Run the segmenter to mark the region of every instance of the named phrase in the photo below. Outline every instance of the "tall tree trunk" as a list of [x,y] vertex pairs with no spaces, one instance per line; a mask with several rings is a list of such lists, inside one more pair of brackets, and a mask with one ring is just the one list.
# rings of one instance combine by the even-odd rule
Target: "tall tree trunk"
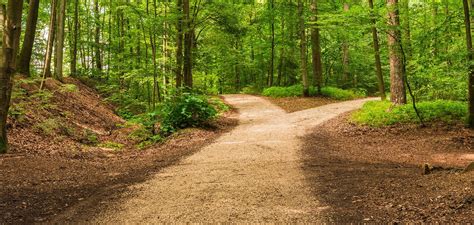
[[469,84],[468,82],[469,102],[469,108],[468,123],[469,127],[474,128],[474,51],[472,42],[471,25],[471,13],[469,9],[469,5],[468,0],[463,0],[464,16],[465,27],[466,33],[466,43],[468,54],[468,59],[469,71],[468,76]]
[[43,86],[43,83],[46,77],[51,77],[51,64],[53,49],[54,42],[56,31],[56,22],[57,4],[57,0],[51,0],[51,12],[49,28],[48,32],[48,36],[47,47],[45,57],[43,72],[43,77],[40,88],[41,90]]
[[269,87],[273,86],[274,73],[274,69],[275,51],[275,26],[274,7],[274,0],[270,0],[269,3],[270,3],[271,17],[271,41],[271,58],[269,71],[268,78],[268,85]]
[[[343,78],[344,86],[346,87],[350,86],[348,84],[350,77],[350,68],[349,63],[350,59],[349,52],[349,44],[346,38],[343,38],[342,49],[342,53],[343,73]],[[348,12],[350,8],[348,3],[346,2],[344,2],[343,8],[344,12]]]
[[37,23],[39,7],[39,0],[30,0],[29,5],[29,9],[24,38],[23,44],[17,66],[18,72],[27,76],[30,76],[30,65],[33,47],[35,38]]
[[193,47],[194,33],[192,26],[192,23],[190,13],[190,7],[189,0],[184,0],[183,3],[183,9],[185,25],[184,50],[184,86],[187,88],[192,88],[193,86],[192,67],[192,56],[193,52],[192,51]]
[[[277,85],[280,87],[283,74],[283,70],[285,61],[285,45],[286,44],[281,44],[280,51],[278,67],[277,81]],[[284,43],[285,41],[285,14],[282,14],[281,21],[281,34],[282,42]]]
[[317,5],[317,0],[312,0],[311,8],[312,14],[311,19],[314,24],[311,30],[312,53],[312,64],[313,72],[314,84],[317,88],[318,94],[321,94],[321,90],[323,78],[322,62],[322,58],[320,40],[320,35],[319,28],[316,23],[317,23],[317,12],[318,14]]
[[386,99],[385,88],[384,80],[382,70],[382,68],[380,56],[380,50],[379,43],[378,34],[376,26],[376,20],[375,15],[373,11],[374,9],[373,0],[369,0],[369,4],[371,11],[372,32],[373,40],[374,53],[375,59],[375,63],[376,73],[378,81],[378,86],[381,99],[384,100]]
[[12,88],[12,78],[16,72],[16,59],[20,41],[21,31],[21,21],[23,2],[22,0],[8,0],[8,7],[6,10],[4,4],[0,4],[0,24],[2,37],[0,59],[0,153],[6,153],[8,149],[7,127],[6,125],[10,103]]
[[298,0],[298,14],[299,22],[300,44],[300,52],[301,64],[301,68],[303,87],[303,96],[308,97],[309,95],[309,84],[308,80],[307,61],[307,45],[306,36],[305,25],[304,8],[304,4],[302,0]]
[[398,105],[405,104],[407,103],[405,85],[405,76],[403,70],[403,58],[401,46],[401,39],[399,13],[399,6],[398,0],[387,0],[389,22],[388,38],[389,52],[390,64],[391,94],[391,103]]
[[102,62],[101,51],[100,36],[101,34],[100,15],[99,0],[94,0],[94,4],[95,24],[95,59],[96,69],[100,72],[102,72]]
[[74,24],[73,41],[72,46],[71,65],[70,63],[71,69],[71,76],[77,76],[77,56],[78,52],[77,50],[79,35],[79,0],[75,0],[74,7]]
[[176,82],[176,87],[179,88],[182,86],[183,74],[183,17],[182,13],[183,1],[181,0],[177,0],[177,8],[178,18],[176,26],[177,33],[176,46],[176,66],[175,70]]
[[54,74],[56,80],[62,81],[63,79],[63,63],[64,49],[63,51],[64,45],[64,38],[65,20],[66,4],[66,0],[59,0],[59,11],[57,23],[58,27],[56,46],[56,53],[55,58],[56,62],[56,66]]

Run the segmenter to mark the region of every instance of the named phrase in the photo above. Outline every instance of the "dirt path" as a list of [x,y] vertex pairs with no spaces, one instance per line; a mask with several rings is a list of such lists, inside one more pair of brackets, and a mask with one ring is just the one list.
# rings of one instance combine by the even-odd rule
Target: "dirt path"
[[172,221],[173,222],[242,222],[272,222],[276,221],[299,222],[318,222],[320,212],[327,208],[315,199],[301,169],[300,148],[302,144],[300,138],[311,128],[342,113],[359,108],[367,99],[338,103],[290,114],[261,98],[247,95],[227,95],[226,100],[240,111],[240,125],[230,132],[224,135],[212,144],[174,166],[165,169],[146,182],[130,187],[123,200],[109,206],[90,222],[99,223],[135,223]]

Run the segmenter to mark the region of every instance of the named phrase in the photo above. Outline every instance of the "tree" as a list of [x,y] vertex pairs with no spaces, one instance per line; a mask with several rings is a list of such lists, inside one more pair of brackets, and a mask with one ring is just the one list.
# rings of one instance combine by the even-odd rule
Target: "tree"
[[379,43],[378,34],[376,26],[376,21],[374,13],[374,9],[373,0],[369,0],[369,5],[371,12],[372,31],[373,43],[375,62],[376,74],[378,82],[378,86],[381,99],[384,100],[386,99],[385,88],[384,80],[382,70],[382,66],[380,56],[380,48]]
[[177,33],[176,42],[176,66],[175,71],[176,87],[179,88],[182,86],[183,74],[183,16],[182,14],[183,0],[177,0],[176,9],[177,7],[177,12],[178,16],[176,26]]
[[51,63],[54,43],[56,31],[56,20],[57,4],[57,0],[51,0],[51,12],[49,26],[48,35],[47,46],[45,55],[43,72],[42,76],[43,76],[42,82],[40,86],[40,89],[44,88],[43,87],[44,81],[47,77],[51,77]]
[[193,49],[194,33],[194,29],[190,12],[190,5],[189,0],[183,0],[183,9],[185,25],[184,44],[184,65],[183,69],[184,81],[184,86],[187,88],[193,88],[193,76],[192,72],[193,68]]
[[[347,38],[344,38],[342,45],[342,56],[343,72],[343,76],[344,86],[348,87],[349,86],[348,84],[350,77],[350,67],[349,62],[350,64],[349,48],[349,44],[347,40]],[[344,12],[348,12],[350,8],[349,4],[346,2],[344,2],[343,6],[343,10]]]
[[389,24],[388,36],[389,54],[390,62],[391,98],[391,102],[396,105],[405,104],[407,103],[405,85],[405,75],[403,70],[404,62],[401,42],[401,38],[398,0],[387,0]]
[[2,30],[2,45],[0,56],[0,153],[5,153],[8,149],[7,127],[6,125],[10,103],[12,88],[12,78],[16,71],[16,61],[17,53],[19,48],[21,32],[21,25],[23,1],[19,0],[8,0],[7,6],[6,10],[4,4],[0,4],[0,26]]
[[58,27],[57,31],[56,50],[55,58],[56,62],[55,67],[56,65],[54,76],[56,80],[62,81],[63,77],[63,67],[64,45],[64,40],[65,24],[66,2],[66,0],[59,0],[59,11],[57,19],[57,23]]
[[468,123],[469,127],[474,128],[474,51],[472,42],[471,27],[471,17],[469,7],[468,0],[463,0],[464,18],[465,27],[466,33],[466,43],[468,54],[468,64],[469,62],[468,71],[468,86],[469,104],[469,108]]
[[305,23],[304,8],[304,4],[302,0],[298,0],[298,13],[299,23],[300,45],[300,53],[301,67],[301,71],[303,86],[303,96],[308,97],[309,95],[309,84],[308,80],[307,61],[307,49],[306,36]]
[[35,37],[38,17],[39,6],[40,0],[29,0],[29,10],[26,24],[26,28],[24,38],[23,44],[19,58],[17,68],[19,73],[29,76],[30,74],[30,65]]
[[314,24],[311,30],[312,55],[312,66],[313,70],[314,84],[317,88],[318,94],[321,94],[322,80],[323,78],[322,59],[320,40],[320,34],[319,29],[317,23],[317,0],[312,0],[311,8],[312,14],[311,20]]

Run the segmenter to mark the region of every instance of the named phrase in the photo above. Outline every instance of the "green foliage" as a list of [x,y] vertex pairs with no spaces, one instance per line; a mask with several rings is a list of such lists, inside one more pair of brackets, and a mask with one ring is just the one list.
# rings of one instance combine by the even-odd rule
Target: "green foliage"
[[81,142],[85,144],[92,145],[96,145],[100,142],[99,141],[98,137],[96,133],[88,129],[84,129],[86,130],[83,130],[83,135]]
[[321,90],[322,95],[333,99],[340,100],[349,100],[365,97],[366,95],[363,91],[345,90],[339,88],[331,87],[323,87]]
[[262,92],[261,88],[259,88],[253,85],[249,85],[251,86],[247,86],[242,89],[241,93],[243,94],[258,95],[262,93]]
[[160,135],[154,135],[152,136],[151,136],[144,141],[140,142],[136,147],[140,149],[144,149],[152,146],[158,143],[163,141],[164,140],[162,136]]
[[79,90],[77,86],[73,84],[64,84],[59,88],[59,92],[64,93],[74,93],[79,91],[77,90]]
[[50,136],[50,135],[54,134],[54,132],[58,130],[59,126],[60,123],[56,120],[52,118],[48,119],[47,119],[42,122],[38,123],[34,126],[34,130],[35,129],[43,134]]
[[303,86],[301,85],[293,85],[295,86],[285,87],[273,87],[267,88],[263,90],[262,95],[269,97],[277,97],[275,98],[284,97],[291,97],[302,96],[303,90]]
[[98,146],[98,147],[112,149],[116,150],[120,150],[124,148],[124,145],[123,144],[109,141],[106,142],[102,143],[101,142]]
[[[389,101],[373,101],[365,104],[362,109],[354,113],[351,118],[353,122],[364,125],[367,125],[377,127],[397,124],[410,123],[415,123],[420,122],[411,104],[399,106],[393,106]],[[442,121],[442,122],[451,123],[463,121],[467,118],[467,105],[463,102],[440,100],[436,101],[420,102],[417,106],[425,122]]]
[[[362,91],[344,90],[339,88],[331,87],[323,87],[321,90],[321,95],[338,100],[349,100],[364,97],[365,95]],[[294,85],[289,87],[272,87],[264,89],[263,94],[264,96],[280,98],[278,97],[293,97],[302,96],[303,90],[303,85]],[[311,96],[317,96],[317,91],[315,87],[310,87],[309,90]]]
[[183,94],[175,96],[166,100],[161,111],[161,131],[166,134],[169,134],[183,128],[192,127],[198,127],[203,125],[204,123],[213,118],[217,115],[217,111],[209,102],[207,97],[189,93],[183,93]]

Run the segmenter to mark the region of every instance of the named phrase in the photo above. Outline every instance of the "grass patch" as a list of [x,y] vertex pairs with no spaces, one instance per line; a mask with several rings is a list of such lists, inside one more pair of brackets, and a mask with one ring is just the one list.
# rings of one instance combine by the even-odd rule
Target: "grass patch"
[[[321,90],[323,96],[338,100],[348,100],[360,98],[366,96],[366,92],[365,94],[364,91],[344,90],[339,88],[333,87],[323,87]],[[295,97],[302,96],[303,90],[303,85],[293,85],[295,86],[283,87],[273,87],[267,88],[263,90],[262,95],[269,97],[281,98],[284,97]],[[317,91],[315,87],[310,87],[309,92],[311,96],[317,96]]]
[[[374,101],[372,102],[367,102],[362,108],[362,109],[352,114],[351,119],[354,122],[358,124],[379,127],[397,124],[418,123],[419,121],[411,104],[399,106],[394,106],[388,101]],[[422,102],[416,104],[425,122],[432,122],[439,121],[449,123],[454,123],[467,120],[467,104],[464,102],[441,100]]]
[[35,125],[34,128],[35,129],[40,132],[44,134],[49,136],[53,134],[59,127],[59,123],[60,124],[57,120],[50,118],[52,119],[47,119],[42,122]]

